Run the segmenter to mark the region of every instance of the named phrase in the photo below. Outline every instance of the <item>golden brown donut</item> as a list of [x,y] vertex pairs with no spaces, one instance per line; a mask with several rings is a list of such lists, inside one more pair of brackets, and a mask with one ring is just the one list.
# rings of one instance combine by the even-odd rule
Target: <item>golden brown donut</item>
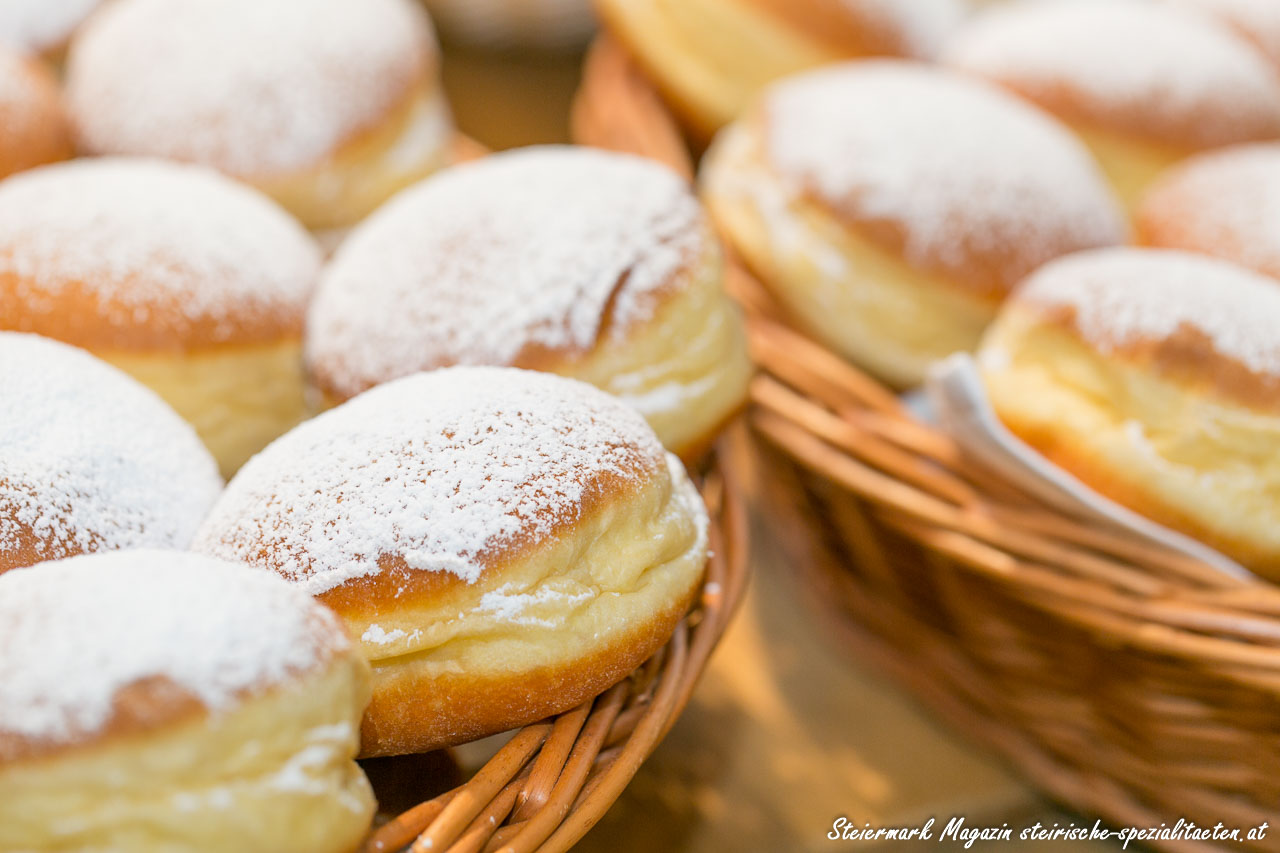
[[961,20],[963,6],[960,0],[596,0],[596,6],[605,27],[630,50],[688,125],[699,135],[709,138],[715,130],[737,117],[763,87],[780,77],[843,59],[874,56],[933,57],[948,32]]
[[897,386],[915,385],[933,360],[973,347],[1005,294],[1028,272],[1060,254],[1124,241],[1123,214],[1086,150],[1055,120],[992,86],[915,63],[877,60],[840,64],[775,83],[743,117],[723,131],[704,159],[701,182],[704,200],[726,238],[800,323],[835,349]]
[[367,831],[375,804],[368,783],[355,762],[359,719],[368,697],[368,668],[332,613],[269,573],[182,552],[145,550],[75,557],[0,575],[0,849],[28,853],[180,853],[350,853]]
[[957,33],[944,53],[944,63],[1005,87],[1063,119],[1087,142],[1122,198],[1131,204],[1158,173],[1188,155],[1211,148],[1280,137],[1280,74],[1249,42],[1205,17],[1143,0],[1108,0],[1104,2],[1027,3],[991,11]]
[[1280,579],[1280,362],[1280,284],[1268,277],[1204,256],[1170,250],[1114,249],[1076,254],[1044,266],[1014,293],[985,337],[978,357],[993,407],[1007,426],[1040,453],[1102,494],[1158,522],[1203,541],[1268,578]]
[[226,474],[305,415],[300,349],[305,308],[320,269],[320,251],[304,229],[261,193],[205,168],[153,160],[104,158],[79,160],[27,171],[0,183],[0,329],[34,332],[83,347],[149,385],[195,426]]
[[1280,143],[1262,143],[1230,148],[1193,157],[1161,176],[1139,203],[1134,217],[1139,242],[1149,246],[1190,250],[1212,255],[1280,279]]
[[406,754],[468,741],[572,708],[626,676],[665,642],[694,599],[707,557],[707,516],[699,496],[675,456],[666,453],[639,413],[585,383],[537,372],[498,368],[457,367],[422,373],[379,386],[297,427],[249,462],[233,480],[196,537],[195,550],[273,569],[338,612],[374,667],[373,699],[363,724],[364,755]]
[[69,158],[73,152],[71,131],[57,83],[52,73],[40,63],[0,47],[0,178],[36,166]]
[[428,20],[412,0],[119,0],[98,14],[77,34],[68,59],[68,98],[82,148],[89,153],[157,156],[211,166],[251,183],[270,194],[311,229],[341,229],[355,223],[391,195],[447,162],[454,136],[438,77],[438,52]]
[[450,169],[402,194],[354,232],[324,273],[309,313],[305,352],[310,380],[331,405],[381,382],[423,370],[459,364],[511,366],[550,371],[589,381],[641,410],[667,447],[687,458],[695,457],[745,401],[750,369],[741,321],[722,288],[724,268],[719,247],[687,183],[663,166],[641,158],[583,148],[550,146],[522,149]]
[[0,5],[0,43],[26,54],[39,55],[55,59],[61,55],[76,29],[104,0],[4,0]]
[[33,335],[0,331],[0,533],[0,573],[26,565],[92,551],[150,547],[186,548],[223,486],[214,461],[189,425],[153,393],[120,371],[78,349]]

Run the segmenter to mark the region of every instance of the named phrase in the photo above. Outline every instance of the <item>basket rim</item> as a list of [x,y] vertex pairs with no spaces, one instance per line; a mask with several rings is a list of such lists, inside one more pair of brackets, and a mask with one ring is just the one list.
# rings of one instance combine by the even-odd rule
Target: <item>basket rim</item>
[[729,460],[723,436],[698,484],[709,509],[711,554],[696,604],[674,630],[669,642],[625,680],[571,710],[521,728],[465,783],[407,811],[370,833],[360,853],[387,853],[404,849],[456,853],[496,850],[505,853],[564,853],[601,819],[675,723],[689,701],[711,655],[743,600],[749,578],[749,528],[741,484]]

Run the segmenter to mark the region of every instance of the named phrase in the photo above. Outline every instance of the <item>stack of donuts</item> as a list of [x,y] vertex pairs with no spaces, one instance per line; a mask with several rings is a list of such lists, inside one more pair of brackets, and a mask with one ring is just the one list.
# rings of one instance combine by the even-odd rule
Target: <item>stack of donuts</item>
[[791,324],[899,391],[914,388],[950,353],[971,352],[993,410],[1015,436],[1101,495],[1201,541],[1262,576],[1280,580],[1280,430],[1276,407],[1280,369],[1280,4],[1257,0],[1134,0],[978,3],[966,15],[931,0],[770,3],[765,0],[599,0],[605,28],[655,84],[695,143],[706,144],[698,178],[701,194],[733,254],[764,284]]
[[751,370],[740,316],[724,292],[725,256],[708,216],[685,179],[642,158],[566,146],[522,149],[467,162],[442,92],[432,25],[416,0],[15,0],[0,8],[0,469],[0,850],[66,850],[343,853],[367,835],[376,802],[356,758],[425,752],[504,731],[574,708],[624,679],[665,644],[698,597],[710,549],[709,516],[694,481],[720,432],[742,407]]

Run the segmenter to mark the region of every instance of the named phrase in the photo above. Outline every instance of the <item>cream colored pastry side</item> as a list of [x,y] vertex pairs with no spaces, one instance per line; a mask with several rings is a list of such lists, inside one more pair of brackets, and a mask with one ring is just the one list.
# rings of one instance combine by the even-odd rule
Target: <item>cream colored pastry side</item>
[[156,392],[191,424],[217,460],[223,476],[228,477],[253,455],[307,416],[300,340],[296,338],[273,343],[229,345],[183,353],[165,352],[148,354],[119,351],[98,351],[94,354],[119,368]]
[[321,232],[345,228],[357,223],[394,194],[449,164],[453,148],[454,133],[449,110],[442,91],[433,83],[416,87],[404,105],[395,110],[384,123],[349,142],[314,169],[285,178],[250,181],[277,201],[310,229]]
[[223,714],[198,717],[157,731],[0,766],[0,849],[92,853],[247,853],[313,853],[318,850],[354,850],[367,831],[375,805],[367,780],[353,761],[358,745],[357,720],[369,696],[363,662],[348,655],[303,680],[264,693]]
[[1280,459],[1274,451],[1280,444],[1280,422],[1273,413],[1248,407],[1161,376],[1119,357],[1104,357],[1067,330],[1045,322],[1026,311],[1011,306],[990,328],[979,354],[981,372],[995,411],[1012,430],[1051,460],[1119,502],[1155,520],[1181,530],[1274,577],[1280,572]]
[[691,280],[677,295],[661,304],[655,316],[639,326],[624,339],[606,338],[584,359],[567,363],[559,373],[588,382],[623,400],[643,414],[664,445],[686,458],[693,458],[706,448],[706,443],[745,401],[752,368],[739,311],[723,290],[724,262],[716,240],[708,235],[706,258],[691,267]]
[[900,387],[917,383],[932,362],[955,351],[973,349],[998,304],[957,287],[938,276],[912,269],[906,262],[872,244],[818,206],[786,191],[777,175],[767,166],[757,139],[746,122],[725,129],[708,155],[702,179],[702,195],[712,216],[752,269],[772,286],[774,294],[799,321],[836,350]]

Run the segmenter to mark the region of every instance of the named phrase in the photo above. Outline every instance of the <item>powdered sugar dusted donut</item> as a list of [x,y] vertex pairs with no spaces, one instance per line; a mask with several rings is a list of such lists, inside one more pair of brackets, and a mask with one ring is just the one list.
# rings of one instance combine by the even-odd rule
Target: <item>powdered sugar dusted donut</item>
[[1088,143],[1122,196],[1131,202],[1163,168],[1194,152],[1214,147],[1280,137],[1280,74],[1252,45],[1229,30],[1200,15],[1187,14],[1171,6],[1132,0],[1113,0],[1103,3],[1045,3],[1013,6],[990,13],[958,33],[945,54],[947,64],[1005,87],[1066,120]]
[[148,155],[205,164],[250,181],[274,196],[311,228],[350,226],[397,190],[441,166],[453,139],[437,75],[438,52],[428,20],[411,0],[119,0],[94,18],[75,40],[68,64],[68,95],[82,146],[91,153]]
[[1194,157],[1162,176],[1140,202],[1135,217],[1139,240],[1146,245],[1190,250],[1216,256],[1280,279],[1280,142],[1228,148]]
[[686,454],[702,447],[744,400],[749,366],[739,319],[722,291],[723,268],[719,250],[696,199],[678,176],[661,166],[638,158],[581,148],[547,147],[510,152],[449,170],[402,194],[353,233],[325,272],[310,313],[305,354],[312,380],[331,402],[340,401],[378,383],[417,371],[458,364],[509,365],[546,370],[586,379],[638,407],[670,448]]
[[303,228],[263,195],[205,168],[156,161],[104,157],[33,169],[0,184],[0,328],[34,332],[85,347],[151,386],[195,426],[228,472],[303,415],[300,351],[304,312],[320,267],[320,252]]
[[38,336],[0,332],[0,393],[5,415],[0,421],[0,571],[87,552],[146,547],[186,548],[222,486],[214,462],[190,427],[159,398],[126,375],[82,351]]
[[73,151],[70,127],[56,80],[50,72],[38,62],[0,48],[0,178],[19,171],[70,157]]
[[916,64],[883,60],[844,64],[794,77],[772,87],[755,107],[722,134],[703,162],[702,195],[730,242],[798,318],[832,346],[896,384],[917,382],[933,359],[973,346],[1002,298],[1023,275],[1060,254],[1123,241],[1123,215],[1086,150],[1052,118],[990,86]]
[[694,131],[706,137],[739,115],[765,86],[781,77],[844,59],[883,56],[929,59],[936,55],[945,38],[960,21],[965,7],[962,0],[603,0],[596,4],[606,28],[628,48]]
[[980,354],[981,370],[998,415],[1017,434],[1056,463],[1110,497],[1158,521],[1200,539],[1259,572],[1275,578],[1280,572],[1280,470],[1274,450],[1280,437],[1280,336],[1280,282],[1221,261],[1178,251],[1115,249],[1074,255],[1045,266],[1019,288],[985,337]]
[[366,831],[374,806],[367,782],[354,762],[360,714],[368,695],[367,668],[333,614],[269,573],[181,552],[144,550],[76,557],[0,576],[0,848],[19,850],[68,849],[246,851],[350,851]]
[[639,414],[590,385],[550,375],[509,369],[459,367],[416,375],[382,385],[294,429],[248,463],[230,485],[197,536],[196,550],[273,569],[337,611],[374,665],[374,699],[363,726],[366,755],[421,751],[499,731],[568,709],[623,677],[661,645],[692,600],[707,557],[706,511],[678,461],[667,455]]

